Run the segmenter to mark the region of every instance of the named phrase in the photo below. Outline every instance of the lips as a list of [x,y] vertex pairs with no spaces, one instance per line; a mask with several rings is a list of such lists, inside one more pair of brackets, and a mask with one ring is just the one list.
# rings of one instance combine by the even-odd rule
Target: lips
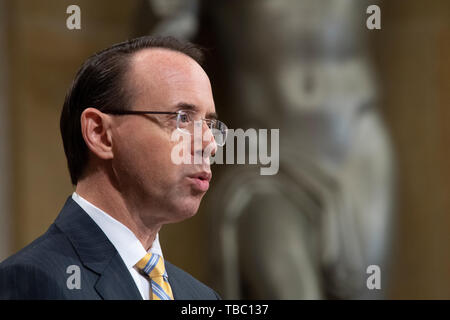
[[213,175],[209,172],[198,172],[198,173],[188,176],[188,178],[192,183],[193,187],[199,191],[204,192],[206,192],[209,188],[209,183]]
[[212,177],[212,174],[209,172],[204,171],[197,173],[189,176],[189,177],[198,179],[203,180],[210,181]]

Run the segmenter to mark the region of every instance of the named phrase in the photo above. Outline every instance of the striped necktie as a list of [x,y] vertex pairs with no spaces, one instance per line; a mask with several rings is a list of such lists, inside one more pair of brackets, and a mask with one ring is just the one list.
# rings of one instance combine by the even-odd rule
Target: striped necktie
[[137,268],[149,276],[151,284],[151,288],[150,297],[151,300],[174,300],[170,285],[168,281],[168,276],[165,270],[164,261],[162,257],[157,254],[151,254],[147,253],[145,257],[143,258],[136,264]]

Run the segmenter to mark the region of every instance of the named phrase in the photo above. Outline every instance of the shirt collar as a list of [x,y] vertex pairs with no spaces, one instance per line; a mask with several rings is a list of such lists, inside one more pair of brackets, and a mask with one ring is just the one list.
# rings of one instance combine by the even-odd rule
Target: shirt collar
[[[132,231],[124,225],[99,208],[94,205],[74,192],[72,195],[72,199],[88,214],[106,235],[118,252],[128,269],[133,268],[136,263],[144,257],[147,253],[145,249]],[[163,257],[159,241],[159,234],[157,233],[154,241],[148,253],[152,253],[157,254]]]

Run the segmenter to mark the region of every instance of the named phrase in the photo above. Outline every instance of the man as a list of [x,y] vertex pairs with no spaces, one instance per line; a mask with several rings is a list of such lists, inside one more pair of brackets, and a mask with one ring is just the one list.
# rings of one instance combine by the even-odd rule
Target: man
[[[158,232],[164,224],[180,221],[193,216],[197,211],[202,198],[208,188],[211,177],[208,155],[203,154],[207,148],[213,146],[211,153],[215,152],[217,137],[226,133],[226,126],[217,119],[209,78],[200,65],[201,52],[191,44],[180,42],[173,38],[142,37],[115,45],[92,56],[83,64],[66,96],[60,120],[61,132],[71,178],[76,190],[67,200],[58,217],[45,234],[17,253],[0,264],[0,299],[219,299],[215,292],[185,272],[164,260],[158,238]],[[189,158],[202,154],[199,161],[178,165],[174,163],[172,150],[178,141],[174,141],[173,134],[177,129],[191,141],[194,124],[200,123],[204,137],[212,137],[201,142],[200,148],[191,148]],[[220,133],[211,136],[212,128]]]

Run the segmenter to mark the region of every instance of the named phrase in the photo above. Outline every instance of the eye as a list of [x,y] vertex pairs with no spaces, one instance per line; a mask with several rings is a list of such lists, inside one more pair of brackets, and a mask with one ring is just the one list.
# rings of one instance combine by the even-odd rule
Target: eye
[[180,116],[180,121],[184,123],[190,122],[189,121],[189,117],[187,113],[181,113]]
[[195,119],[196,112],[195,112],[188,110],[182,110],[181,113],[181,121],[184,122],[190,122],[194,119]]

